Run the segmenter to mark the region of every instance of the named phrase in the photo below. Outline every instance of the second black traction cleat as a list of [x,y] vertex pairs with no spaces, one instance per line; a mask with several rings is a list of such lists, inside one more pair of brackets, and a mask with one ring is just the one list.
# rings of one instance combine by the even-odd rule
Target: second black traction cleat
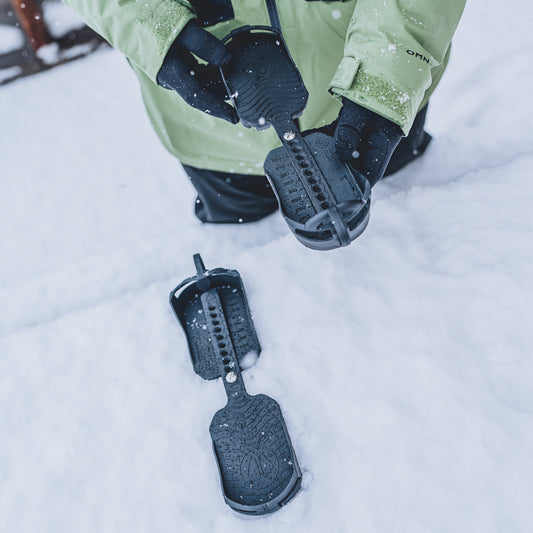
[[265,395],[249,395],[245,388],[241,370],[247,355],[251,353],[258,355],[261,349],[251,317],[241,277],[237,271],[221,268],[206,270],[200,255],[196,253],[194,260],[197,271],[196,275],[183,281],[170,295],[170,303],[186,334],[191,358],[195,372],[205,379],[222,378],[227,397],[227,404],[215,414],[209,428],[225,501],[234,510],[245,514],[260,515],[275,511],[292,499],[300,489],[302,475],[278,402]]
[[308,94],[281,34],[272,27],[242,27],[230,33],[224,41],[232,56],[231,61],[220,69],[227,91],[243,125],[261,130],[273,126],[283,146],[270,152],[265,161],[264,169],[278,200],[281,212],[296,238],[306,246],[316,250],[328,250],[348,245],[364,231],[369,221],[371,186],[367,179],[337,157],[333,138],[321,132],[300,133],[295,121],[303,112],[307,103]]

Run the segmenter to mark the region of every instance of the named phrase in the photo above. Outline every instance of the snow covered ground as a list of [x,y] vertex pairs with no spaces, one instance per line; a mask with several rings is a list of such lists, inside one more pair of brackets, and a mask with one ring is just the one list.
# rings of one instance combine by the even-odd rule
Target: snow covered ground
[[[118,52],[107,51],[0,89],[0,531],[8,533],[187,532],[446,532],[533,532],[533,170],[533,9],[527,0],[508,2],[470,0],[458,33],[450,69],[432,102],[428,127],[435,139],[424,159],[375,188],[371,222],[363,236],[346,249],[325,253],[311,252],[297,243],[278,214],[254,225],[203,227],[192,215],[193,189],[155,137],[145,116],[134,76]],[[167,301],[170,290],[193,271],[192,253],[201,251],[208,267],[225,266],[238,269],[243,276],[263,351],[258,363],[244,375],[250,393],[266,393],[280,401],[304,475],[302,493],[284,509],[268,517],[250,520],[235,514],[222,501],[208,430],[211,417],[225,402],[222,383],[205,382],[193,373],[184,339]]]

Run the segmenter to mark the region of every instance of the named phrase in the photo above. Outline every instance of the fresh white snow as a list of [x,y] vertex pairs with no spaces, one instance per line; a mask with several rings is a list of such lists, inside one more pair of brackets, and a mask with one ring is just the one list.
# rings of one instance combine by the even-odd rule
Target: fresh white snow
[[[374,188],[370,226],[349,248],[325,253],[308,251],[295,240],[278,214],[254,225],[204,226],[193,217],[194,191],[172,157],[161,147],[145,115],[134,75],[118,52],[107,51],[0,88],[0,531],[12,533],[292,532],[527,533],[533,530],[533,212],[533,74],[533,8],[524,0],[505,4],[470,0],[456,37],[450,68],[431,104],[428,127],[435,140],[422,160]],[[225,266],[241,271],[263,351],[256,364],[243,374],[249,392],[272,395],[281,405],[303,473],[303,490],[284,510],[260,519],[244,519],[223,503],[208,430],[212,415],[226,402],[222,382],[205,382],[192,371],[184,336],[168,304],[168,292],[194,271],[191,254],[200,251],[208,267]]]
[[19,29],[15,27],[11,26],[0,26],[0,54],[4,54],[10,52],[14,50],[22,47],[24,43],[24,36],[23,32]]
[[83,26],[83,22],[75,13],[60,2],[56,0],[45,0],[42,4],[44,19],[47,25],[48,30],[53,37],[61,37],[67,34],[71,30]]

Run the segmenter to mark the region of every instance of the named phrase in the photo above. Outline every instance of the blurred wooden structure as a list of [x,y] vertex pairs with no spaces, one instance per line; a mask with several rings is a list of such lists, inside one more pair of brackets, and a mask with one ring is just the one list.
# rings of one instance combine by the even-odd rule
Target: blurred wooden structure
[[46,28],[40,6],[38,6],[36,0],[9,0],[12,6],[15,14],[30,44],[34,50],[38,50],[42,46],[50,43],[50,37]]
[[[65,34],[54,38],[48,30],[46,18],[43,14],[42,0],[0,0],[0,45],[2,41],[1,36],[2,27],[9,27],[17,29],[23,33],[23,44],[12,49],[0,51],[0,86],[18,78],[42,71],[89,54],[105,42],[101,37],[88,27],[80,23],[79,27],[68,30]],[[44,55],[42,51],[47,46],[52,49]],[[58,0],[47,0],[51,2]]]

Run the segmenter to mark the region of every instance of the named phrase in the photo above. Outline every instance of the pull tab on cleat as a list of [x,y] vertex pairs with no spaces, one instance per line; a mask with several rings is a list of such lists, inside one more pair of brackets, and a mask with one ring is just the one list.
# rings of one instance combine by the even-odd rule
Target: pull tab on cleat
[[170,295],[170,303],[185,332],[195,372],[205,379],[222,378],[227,397],[227,404],[215,414],[209,427],[225,500],[234,511],[258,515],[272,512],[284,505],[298,493],[301,483],[301,473],[279,405],[276,401],[265,395],[249,395],[245,388],[241,371],[243,358],[252,351],[258,355],[261,350],[252,321],[241,277],[237,271],[220,268],[207,271],[200,257],[198,253],[194,257],[197,274],[181,283]]
[[228,93],[243,125],[261,130],[273,126],[283,146],[274,150],[267,156],[264,167],[267,176],[277,197],[283,216],[298,240],[308,247],[317,250],[328,250],[348,245],[364,231],[369,219],[370,195],[370,185],[366,178],[339,160],[335,152],[333,138],[321,133],[300,134],[295,119],[302,115],[308,100],[308,93],[280,33],[271,27],[246,27],[231,32],[224,41],[233,58],[221,68],[221,74]]

